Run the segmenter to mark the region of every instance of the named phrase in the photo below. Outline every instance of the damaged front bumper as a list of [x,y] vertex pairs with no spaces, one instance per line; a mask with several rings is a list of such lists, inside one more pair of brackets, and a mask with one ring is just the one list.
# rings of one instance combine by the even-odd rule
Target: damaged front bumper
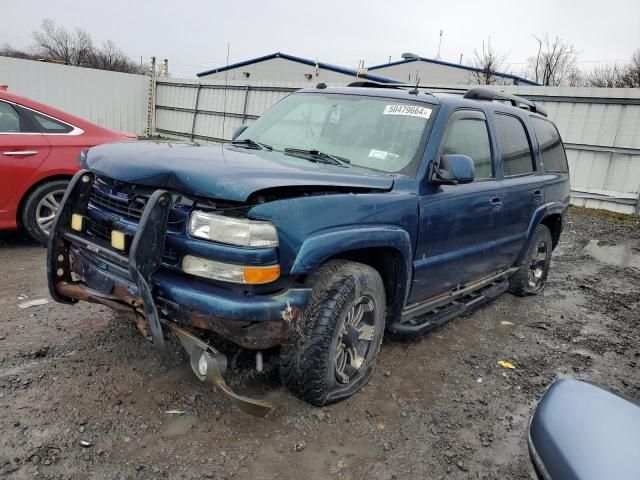
[[59,302],[72,303],[82,300],[107,305],[122,314],[134,318],[140,330],[166,356],[163,327],[172,330],[190,355],[192,368],[197,377],[215,384],[246,412],[259,415],[265,415],[270,407],[264,403],[237,395],[227,386],[222,375],[227,367],[224,355],[183,327],[195,327],[213,331],[246,348],[261,349],[285,343],[298,329],[301,313],[311,295],[311,290],[306,288],[292,288],[273,295],[245,295],[161,267],[172,195],[164,190],[156,190],[147,200],[127,255],[112,248],[107,244],[94,241],[71,228],[73,213],[83,215],[87,210],[95,177],[91,172],[84,170],[75,175],[68,188],[50,234],[47,264],[49,289],[53,298]]

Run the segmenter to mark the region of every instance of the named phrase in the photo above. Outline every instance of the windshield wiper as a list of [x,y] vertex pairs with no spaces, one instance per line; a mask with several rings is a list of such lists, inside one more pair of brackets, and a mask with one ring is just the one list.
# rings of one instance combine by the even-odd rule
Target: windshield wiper
[[[319,151],[316,149],[311,149],[285,148],[284,151],[285,154],[290,154],[294,156],[301,156],[301,158],[307,158],[312,161],[322,161],[322,163],[344,166],[348,166],[351,162],[349,160],[343,157],[338,156]],[[306,157],[310,156],[314,158]]]
[[257,142],[251,139],[247,138],[248,139],[236,140],[231,141],[231,144],[245,146],[253,147],[254,148],[256,147],[262,150],[266,150],[270,151],[273,150],[273,147],[269,145],[259,142]]

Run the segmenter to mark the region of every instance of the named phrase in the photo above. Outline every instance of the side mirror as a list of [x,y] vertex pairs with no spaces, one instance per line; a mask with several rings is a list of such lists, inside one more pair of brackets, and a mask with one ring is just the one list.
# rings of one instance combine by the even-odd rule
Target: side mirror
[[234,132],[231,139],[232,141],[237,139],[248,127],[249,125],[244,124],[240,126],[239,126]]
[[640,450],[640,405],[628,399],[618,396],[592,384],[572,379],[562,379],[555,382],[548,390],[538,405],[530,422],[528,440],[531,458],[535,468],[543,479],[556,480],[572,479],[576,480],[640,478],[640,463],[637,455]]
[[474,164],[472,159],[466,155],[454,154],[442,155],[439,159],[435,159],[432,164],[429,176],[429,182],[437,184],[447,184],[452,185],[469,183],[474,180],[475,170]]

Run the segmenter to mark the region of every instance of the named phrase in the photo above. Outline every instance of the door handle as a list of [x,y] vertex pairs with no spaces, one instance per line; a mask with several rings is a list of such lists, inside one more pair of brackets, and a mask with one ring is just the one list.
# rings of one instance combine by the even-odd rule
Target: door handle
[[32,150],[25,150],[23,151],[6,151],[2,152],[2,155],[11,156],[32,156],[37,154],[39,152]]
[[490,205],[491,209],[495,211],[499,211],[502,210],[502,206],[503,206],[501,197],[492,197],[490,200]]

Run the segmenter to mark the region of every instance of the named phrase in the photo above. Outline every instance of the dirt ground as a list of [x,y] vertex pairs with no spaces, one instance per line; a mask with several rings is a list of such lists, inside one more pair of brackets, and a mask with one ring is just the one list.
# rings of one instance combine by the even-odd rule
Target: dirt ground
[[[349,400],[320,410],[297,400],[281,388],[274,367],[258,375],[242,353],[233,357],[227,377],[238,391],[271,401],[277,408],[262,420],[239,412],[214,387],[199,382],[184,362],[168,368],[133,326],[101,306],[48,304],[22,309],[17,304],[47,297],[44,248],[29,244],[15,233],[0,236],[0,478],[119,478],[358,479],[533,479],[526,443],[526,426],[537,400],[558,376],[586,379],[640,400],[640,222],[632,219],[573,209],[559,247],[554,253],[547,290],[539,297],[517,298],[508,294],[466,316],[455,320],[416,342],[400,343],[385,339],[375,374],[365,390]],[[496,364],[502,359],[518,366],[511,371]],[[185,411],[183,415],[169,414],[170,410]]]

